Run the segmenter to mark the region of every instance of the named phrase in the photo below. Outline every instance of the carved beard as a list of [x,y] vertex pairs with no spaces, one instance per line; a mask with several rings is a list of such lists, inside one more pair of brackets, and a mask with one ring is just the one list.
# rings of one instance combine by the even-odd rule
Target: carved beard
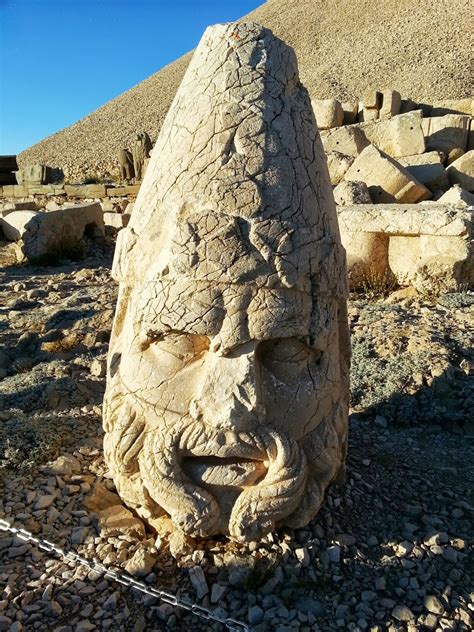
[[[263,427],[251,432],[235,432],[219,430],[187,416],[160,428],[149,429],[144,402],[126,390],[118,378],[115,387],[109,386],[107,399],[104,403],[105,451],[106,460],[110,465],[119,492],[129,504],[139,509],[143,508],[150,518],[161,516],[164,509],[177,527],[190,536],[207,536],[224,533],[239,541],[253,540],[279,526],[299,527],[307,524],[320,507],[325,489],[337,472],[345,454],[345,437],[341,437],[339,420],[344,418],[342,406],[336,406],[332,415],[302,440],[300,446],[297,441],[268,427]],[[187,459],[217,458],[225,464],[231,461],[254,461],[264,466],[262,476],[255,483],[237,488],[221,486],[222,496],[234,498],[231,507],[225,512],[219,493],[213,494],[212,486],[198,484],[186,475],[183,465]],[[155,410],[150,406],[149,415],[156,415]]]

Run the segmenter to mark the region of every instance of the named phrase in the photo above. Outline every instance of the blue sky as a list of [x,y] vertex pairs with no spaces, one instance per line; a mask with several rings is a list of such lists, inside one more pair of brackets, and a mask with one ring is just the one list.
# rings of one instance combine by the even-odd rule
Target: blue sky
[[0,0],[0,154],[18,153],[47,136],[73,123],[152,74],[197,45],[204,28],[210,24],[234,20],[249,12],[261,4],[261,0],[108,0]]

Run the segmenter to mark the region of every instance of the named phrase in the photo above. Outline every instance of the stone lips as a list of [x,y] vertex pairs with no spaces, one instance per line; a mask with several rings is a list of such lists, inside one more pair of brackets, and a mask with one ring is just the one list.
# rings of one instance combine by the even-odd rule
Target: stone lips
[[114,275],[121,285],[110,349],[108,383],[104,408],[105,454],[121,497],[151,523],[166,510],[179,528],[191,535],[229,534],[237,540],[252,540],[280,525],[304,525],[319,509],[325,489],[343,466],[346,446],[348,357],[349,353],[345,301],[347,293],[345,265],[327,167],[307,92],[300,84],[294,51],[257,24],[226,24],[207,29],[168,114],[155,147],[127,229],[120,232],[114,263]]

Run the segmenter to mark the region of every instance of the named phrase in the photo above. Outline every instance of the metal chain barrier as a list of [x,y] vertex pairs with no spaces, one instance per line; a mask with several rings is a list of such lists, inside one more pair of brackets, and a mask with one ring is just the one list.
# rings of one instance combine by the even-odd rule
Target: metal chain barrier
[[194,603],[190,600],[178,597],[166,591],[150,587],[143,582],[137,580],[130,576],[108,568],[101,563],[89,560],[72,551],[66,552],[61,548],[53,543],[35,536],[28,531],[11,526],[6,520],[0,519],[0,530],[14,534],[21,540],[32,543],[40,549],[62,558],[65,562],[83,566],[93,571],[104,574],[104,577],[129,588],[135,589],[144,594],[157,598],[170,605],[186,610],[203,619],[218,622],[226,626],[228,630],[239,632],[248,632],[249,628],[246,624],[230,617],[223,617],[212,610]]

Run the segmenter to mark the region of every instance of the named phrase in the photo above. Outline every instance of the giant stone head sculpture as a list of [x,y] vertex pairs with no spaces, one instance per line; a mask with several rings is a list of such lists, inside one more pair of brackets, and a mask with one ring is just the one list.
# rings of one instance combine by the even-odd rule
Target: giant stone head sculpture
[[119,235],[113,273],[120,286],[109,356],[108,379],[104,410],[105,456],[123,500],[151,523],[166,512],[178,528],[190,535],[228,534],[239,541],[252,540],[280,525],[303,526],[317,513],[325,489],[343,468],[346,448],[349,346],[346,313],[346,276],[344,252],[340,244],[335,207],[326,164],[307,91],[300,85],[294,51],[258,24],[222,24],[206,29],[163,125],[128,225]]

